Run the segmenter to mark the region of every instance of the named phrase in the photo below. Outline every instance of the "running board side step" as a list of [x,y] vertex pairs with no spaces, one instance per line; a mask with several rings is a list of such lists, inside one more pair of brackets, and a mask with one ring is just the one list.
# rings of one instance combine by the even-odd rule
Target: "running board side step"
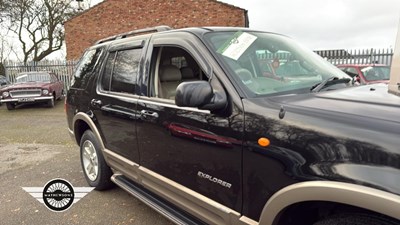
[[186,213],[180,210],[176,207],[156,197],[156,195],[145,189],[139,185],[120,174],[114,174],[111,178],[112,182],[113,182],[118,186],[132,195],[147,205],[161,214],[174,223],[180,225],[198,225],[205,224],[197,221]]

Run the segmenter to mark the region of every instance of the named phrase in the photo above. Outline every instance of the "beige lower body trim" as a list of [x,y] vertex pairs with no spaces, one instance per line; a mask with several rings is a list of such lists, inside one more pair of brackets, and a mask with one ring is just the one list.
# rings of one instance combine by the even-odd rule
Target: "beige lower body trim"
[[104,149],[103,152],[106,161],[109,166],[114,170],[137,182],[140,182],[139,169],[139,165],[107,149]]
[[252,225],[256,225],[260,224],[258,222],[251,219],[247,217],[243,216],[240,218],[240,221],[245,224]]
[[254,225],[259,224],[246,217],[241,217],[240,213],[235,211],[220,204],[169,179],[160,175],[137,164],[109,150],[104,149],[104,154],[108,164],[118,173],[120,173],[138,183],[177,206],[204,221],[210,224],[220,225],[229,224],[241,225],[248,224]]
[[234,221],[239,221],[240,215],[239,213],[218,203],[183,186],[143,167],[139,167],[142,175],[142,185],[176,205],[184,209],[209,224],[216,224],[220,225],[225,224],[233,224]]
[[273,224],[275,219],[280,212],[287,207],[293,204],[308,201],[324,201],[333,202],[351,205],[369,210],[386,215],[393,218],[400,220],[400,196],[379,190],[359,185],[338,182],[326,181],[311,181],[294,184],[284,188],[272,196],[266,204],[262,212],[259,223],[265,225]]

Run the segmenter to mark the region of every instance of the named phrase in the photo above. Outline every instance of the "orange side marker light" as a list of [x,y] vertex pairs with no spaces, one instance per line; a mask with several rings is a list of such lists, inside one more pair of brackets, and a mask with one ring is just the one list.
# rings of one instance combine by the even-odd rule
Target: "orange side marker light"
[[258,139],[258,144],[263,147],[266,147],[270,145],[270,140],[264,137],[262,137]]

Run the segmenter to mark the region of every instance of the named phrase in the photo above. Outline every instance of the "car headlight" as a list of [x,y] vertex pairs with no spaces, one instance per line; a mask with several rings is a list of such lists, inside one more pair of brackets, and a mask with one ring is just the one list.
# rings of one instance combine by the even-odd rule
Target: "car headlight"
[[2,94],[3,98],[7,98],[9,96],[9,92],[5,91],[7,92],[3,92]]
[[47,89],[43,89],[45,90],[42,90],[43,95],[48,95],[49,91]]

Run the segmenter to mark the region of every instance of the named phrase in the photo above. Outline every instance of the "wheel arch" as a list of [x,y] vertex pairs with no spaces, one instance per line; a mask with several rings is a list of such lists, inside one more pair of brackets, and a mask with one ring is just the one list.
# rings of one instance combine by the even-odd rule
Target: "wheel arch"
[[98,140],[102,151],[105,149],[103,141],[97,128],[90,117],[90,116],[85,113],[79,112],[74,116],[73,121],[73,130],[76,142],[79,145],[84,132],[89,129],[92,131]]
[[400,214],[398,214],[398,210],[400,207],[400,196],[380,190],[359,185],[332,181],[311,181],[294,184],[284,188],[273,195],[264,206],[260,217],[259,224],[267,225],[272,224],[278,224],[280,214],[293,205],[312,201],[319,202],[328,202],[352,206],[381,214],[395,219],[400,220]]

